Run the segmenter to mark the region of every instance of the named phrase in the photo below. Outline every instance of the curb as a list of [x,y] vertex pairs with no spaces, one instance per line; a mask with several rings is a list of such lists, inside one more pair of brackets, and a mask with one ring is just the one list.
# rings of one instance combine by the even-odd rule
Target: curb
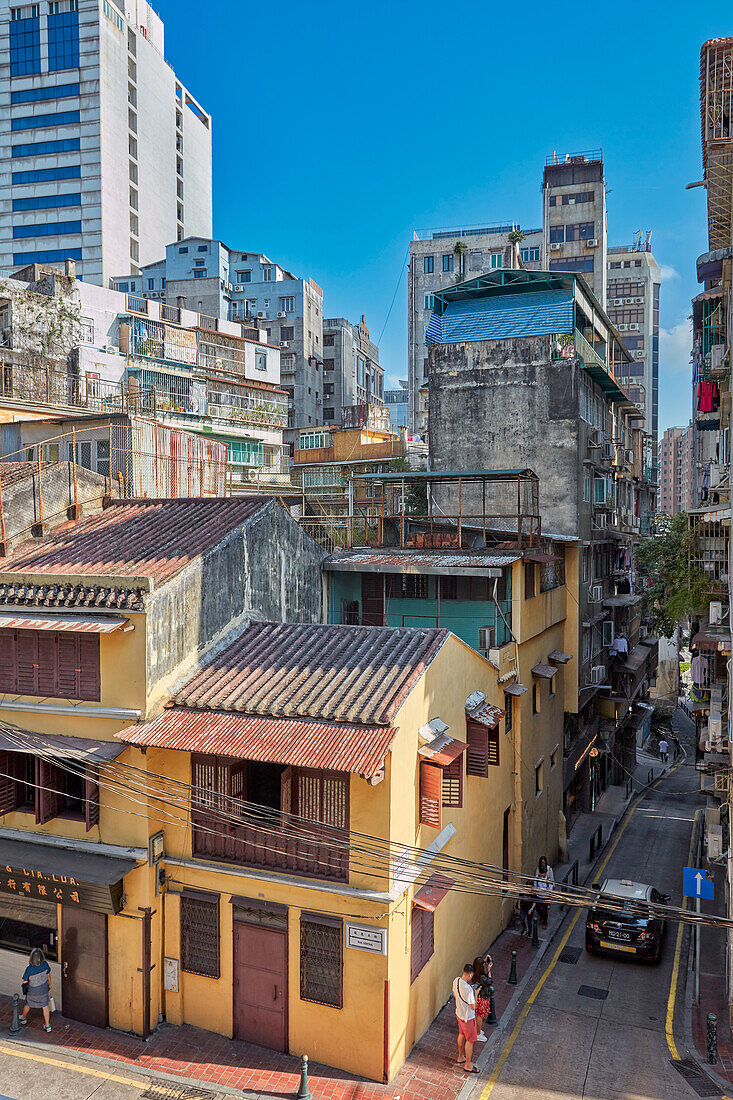
[[[514,1020],[520,998],[526,986],[539,968],[539,964],[565,925],[570,910],[568,909],[562,916],[554,930],[543,943],[520,981],[511,999],[481,1052],[475,1060],[481,1071],[474,1080],[467,1079],[458,1094],[456,1100],[469,1100],[477,1085],[486,1085],[489,1057],[496,1046],[496,1040]],[[632,794],[622,812],[614,821],[613,828],[606,842],[597,854],[580,885],[585,886],[593,877],[596,868],[605,852],[608,844],[631,808],[637,804],[646,792],[679,767],[686,763],[688,755],[683,746],[682,756],[669,767],[663,769],[655,779],[639,788]],[[726,1081],[726,1088],[730,1089],[731,1083]]]

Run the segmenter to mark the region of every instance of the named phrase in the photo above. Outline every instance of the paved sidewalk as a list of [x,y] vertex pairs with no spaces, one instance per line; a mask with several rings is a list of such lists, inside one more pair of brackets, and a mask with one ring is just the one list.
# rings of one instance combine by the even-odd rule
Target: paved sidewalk
[[[224,1092],[231,1090],[258,1099],[294,1097],[299,1086],[299,1059],[189,1026],[161,1025],[147,1042],[123,1033],[99,1029],[66,1019],[57,1013],[53,1018],[53,1031],[49,1036],[41,1030],[40,1020],[35,1020],[13,1041],[124,1066],[147,1077],[185,1078]],[[315,1100],[456,1100],[481,1078],[470,1078],[456,1064],[456,1029],[453,1003],[449,1001],[412,1051],[404,1066],[387,1086],[373,1083],[315,1063],[309,1066],[310,1091]],[[564,916],[564,908],[551,905],[548,929],[540,931],[540,948],[532,948],[530,939],[520,935],[518,924],[509,927],[489,946],[494,960],[495,998],[499,1027],[484,1027],[490,1041],[476,1046],[477,1061],[481,1067],[529,983]],[[586,882],[599,853],[590,858],[590,839],[600,823],[604,849],[629,802],[625,786],[604,792],[604,811],[579,815],[569,837],[570,861],[554,868],[558,882],[578,859],[578,884]],[[650,762],[641,753],[634,784],[635,793],[646,783]],[[0,1029],[9,1028],[12,1004],[10,998],[0,996]],[[512,951],[517,951],[518,986],[508,985]],[[661,767],[656,760],[655,779]]]

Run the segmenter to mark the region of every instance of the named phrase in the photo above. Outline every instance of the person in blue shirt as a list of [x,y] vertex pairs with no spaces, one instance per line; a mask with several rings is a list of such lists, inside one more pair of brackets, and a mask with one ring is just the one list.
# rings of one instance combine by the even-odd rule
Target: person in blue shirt
[[44,1020],[44,1030],[50,1033],[50,998],[51,984],[50,979],[51,971],[43,953],[39,948],[35,948],[30,952],[29,964],[22,975],[22,987],[26,1002],[20,1020],[22,1025],[27,1024],[30,1008],[42,1008]]

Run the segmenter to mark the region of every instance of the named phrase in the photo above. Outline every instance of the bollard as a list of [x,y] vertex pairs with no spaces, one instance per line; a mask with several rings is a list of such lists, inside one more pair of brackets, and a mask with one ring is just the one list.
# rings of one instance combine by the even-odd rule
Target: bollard
[[307,1055],[303,1055],[301,1059],[301,1075],[299,1088],[296,1096],[296,1100],[311,1100],[311,1095],[309,1090],[308,1075],[308,1059]]
[[536,910],[533,914],[532,931],[532,947],[539,947],[540,943],[538,933],[538,916]]
[[717,1038],[717,1015],[708,1012],[707,1019],[707,1037],[706,1041],[707,1049],[707,1062],[712,1065],[717,1063],[718,1059]]
[[9,1032],[10,1035],[17,1035],[22,1029],[20,1022],[19,1009],[19,996],[17,993],[13,995],[13,1009],[11,1026]]
[[495,1009],[495,996],[493,984],[489,985],[489,1014],[485,1021],[486,1024],[491,1025],[496,1025],[498,1022]]
[[508,984],[516,985],[518,984],[517,973],[517,953],[514,949],[511,954],[511,961],[510,974],[508,980]]

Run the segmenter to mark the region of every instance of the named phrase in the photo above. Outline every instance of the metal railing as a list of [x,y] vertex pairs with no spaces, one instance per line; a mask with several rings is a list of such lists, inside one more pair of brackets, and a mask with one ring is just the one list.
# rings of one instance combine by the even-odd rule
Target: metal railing
[[129,311],[143,314],[148,314],[148,300],[137,296],[127,295],[127,308]]
[[0,398],[11,401],[24,402],[64,408],[79,408],[106,414],[133,412],[154,417],[156,410],[155,391],[149,388],[134,387],[101,379],[82,378],[75,374],[41,365],[9,363],[0,360]]
[[179,308],[168,305],[164,303],[161,303],[160,308],[160,315],[162,320],[175,323],[180,323],[180,318],[181,312]]

